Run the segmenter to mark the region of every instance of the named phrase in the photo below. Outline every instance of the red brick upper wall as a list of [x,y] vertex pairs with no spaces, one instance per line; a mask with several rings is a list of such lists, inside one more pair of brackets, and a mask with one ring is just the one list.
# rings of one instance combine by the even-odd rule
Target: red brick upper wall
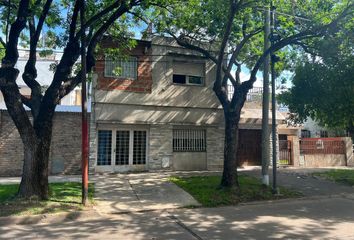
[[[137,79],[133,80],[124,78],[110,77],[105,77],[104,74],[105,65],[104,56],[102,55],[99,57],[94,70],[98,74],[97,85],[97,89],[110,91],[115,90],[120,90],[133,92],[144,93],[151,93],[152,85],[151,53],[151,46],[148,42],[142,41],[138,41],[137,46],[129,52],[129,55],[137,57],[138,62],[137,67]],[[109,39],[104,39],[101,43],[102,48],[111,48],[119,45],[118,44]]]

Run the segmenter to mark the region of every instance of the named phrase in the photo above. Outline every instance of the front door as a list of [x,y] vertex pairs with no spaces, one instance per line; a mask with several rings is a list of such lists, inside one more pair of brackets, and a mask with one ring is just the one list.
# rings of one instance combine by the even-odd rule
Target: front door
[[107,130],[101,129],[103,130],[98,130],[97,149],[97,160],[96,169],[98,172],[103,171],[117,171],[121,172],[128,171],[139,171],[146,170],[147,160],[147,130],[141,129],[115,129]]

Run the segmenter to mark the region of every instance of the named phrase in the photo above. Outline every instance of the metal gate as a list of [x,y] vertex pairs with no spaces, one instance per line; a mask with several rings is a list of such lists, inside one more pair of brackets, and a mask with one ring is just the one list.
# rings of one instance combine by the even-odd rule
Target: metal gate
[[291,154],[292,142],[289,140],[279,140],[279,164],[282,165],[291,165],[292,163]]

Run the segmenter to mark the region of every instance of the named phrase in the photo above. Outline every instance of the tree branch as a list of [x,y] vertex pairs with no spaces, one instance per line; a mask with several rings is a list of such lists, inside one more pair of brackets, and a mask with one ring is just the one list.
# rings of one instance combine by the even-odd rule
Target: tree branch
[[17,47],[20,34],[25,27],[26,26],[26,22],[29,5],[29,0],[21,0],[19,4],[17,15],[15,22],[11,25],[9,36],[9,40],[7,43],[6,49],[5,56],[2,61],[2,67],[14,67],[16,63],[19,56]]
[[77,25],[78,15],[80,8],[81,1],[77,0],[75,3],[73,11],[73,15],[72,16],[70,25],[69,30],[69,42],[73,42],[74,41],[76,29]]
[[247,89],[251,89],[253,85],[256,80],[256,75],[266,56],[271,53],[279,50],[288,45],[296,44],[298,42],[304,39],[314,38],[322,35],[328,31],[332,29],[336,29],[337,24],[348,15],[353,13],[353,5],[348,5],[348,7],[334,20],[331,23],[301,32],[285,38],[279,41],[265,51],[258,59],[256,63],[251,72],[249,80],[242,83]]
[[21,94],[21,99],[22,103],[28,107],[28,108],[32,108],[32,103],[30,98],[28,98],[25,96]]
[[[37,71],[35,66],[36,62],[37,54],[37,48],[40,35],[46,18],[53,0],[47,0],[44,6],[40,16],[38,20],[37,27],[34,26],[35,21],[33,16],[29,19],[30,39],[30,49],[29,58],[26,64],[22,77],[27,86],[31,87],[31,98],[30,100],[32,104],[28,105],[31,109],[33,117],[36,118],[37,116],[42,97],[41,86],[36,80],[37,76]],[[40,4],[41,1],[37,0],[36,4]]]
[[[93,16],[89,19],[86,22],[84,26],[85,29],[89,27],[97,21],[102,19],[105,15],[113,11],[113,10],[121,5],[123,1],[122,0],[118,0],[120,1],[117,1],[108,7],[104,9],[100,12]],[[81,36],[82,30],[80,29],[77,34],[76,38],[79,38]]]
[[7,7],[10,7],[16,9],[17,8],[16,4],[12,3],[7,0],[0,0],[0,5]]
[[[114,22],[116,20],[126,12],[133,6],[135,2],[131,2],[133,3],[129,6],[125,4],[121,4],[119,8],[113,13],[111,15],[108,20],[104,23],[100,27],[93,35],[89,42],[88,46],[86,59],[87,65],[87,72],[91,72],[92,69],[95,64],[95,62],[94,51],[97,44],[103,35],[107,30]],[[80,82],[81,70],[76,76],[66,81],[65,83],[60,86],[59,91],[59,96],[60,100],[62,98],[75,88]]]
[[[244,37],[237,46],[235,50],[233,52],[231,56],[226,70],[224,71],[226,72],[230,72],[238,57],[242,50],[242,49],[245,45],[252,37],[256,35],[262,31],[262,28],[260,28],[248,34],[246,34],[245,32]],[[224,75],[223,84],[225,84],[225,83],[229,77],[227,74]],[[236,84],[239,85],[240,83],[241,82],[236,79]],[[237,63],[236,65],[238,65]],[[235,85],[234,87],[236,87]]]

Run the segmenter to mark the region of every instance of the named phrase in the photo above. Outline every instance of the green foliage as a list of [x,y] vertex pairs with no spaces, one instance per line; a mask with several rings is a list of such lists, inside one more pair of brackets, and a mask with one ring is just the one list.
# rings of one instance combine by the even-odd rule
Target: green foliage
[[[177,1],[166,9],[157,9],[152,15],[157,31],[163,33],[170,32],[181,35],[187,36],[195,40],[212,43],[215,49],[217,49],[224,35],[230,7],[230,1],[220,0],[189,0],[181,4]],[[306,0],[291,1],[281,0],[277,0],[272,2],[277,7],[277,11],[282,13],[276,15],[276,24],[275,31],[282,39],[305,30],[312,29],[327,23],[338,17],[339,13],[348,5],[349,1],[345,0],[322,0],[318,1]],[[263,29],[264,21],[263,12],[269,5],[269,1],[264,0],[262,1],[250,1],[241,8],[236,14],[232,27],[232,32],[228,40],[228,51],[232,51],[240,42],[244,36],[259,29]],[[263,53],[264,37],[262,31],[253,37],[244,47],[237,61],[244,64],[250,69],[253,67],[256,61]],[[293,70],[298,50],[296,47],[282,49],[276,53],[281,57],[281,61],[277,64],[276,69],[279,74],[283,69]]]
[[220,176],[203,176],[183,178],[181,177],[173,177],[169,179],[171,181],[189,193],[200,203],[205,207],[212,207],[228,205],[233,205],[244,202],[267,200],[285,198],[300,197],[301,194],[292,190],[281,188],[280,190],[283,195],[281,196],[274,196],[271,191],[271,188],[263,186],[261,182],[255,178],[249,176],[241,175],[239,177],[240,189],[232,188],[219,188],[220,180]]
[[[51,213],[66,211],[78,210],[82,210],[81,201],[81,183],[65,182],[67,183],[50,183],[49,188],[50,192],[49,201],[38,201],[34,199],[27,201],[29,200],[16,199],[15,197],[18,190],[19,184],[0,185],[0,216],[17,215],[29,215]],[[91,203],[93,203],[94,185],[89,183],[89,199]]]
[[338,58],[338,62],[332,64],[321,62],[310,62],[306,59],[303,64],[299,65],[292,80],[293,87],[279,96],[279,101],[287,105],[291,113],[294,113],[293,118],[294,122],[303,122],[309,117],[317,121],[322,125],[332,128],[339,128],[346,129],[354,125],[354,56]]
[[0,59],[2,59],[5,55],[5,51],[4,47],[0,42]]
[[323,177],[324,178],[340,183],[347,185],[354,186],[354,170],[344,169],[334,169],[336,170],[331,170],[326,172],[318,173],[314,173],[315,176]]

